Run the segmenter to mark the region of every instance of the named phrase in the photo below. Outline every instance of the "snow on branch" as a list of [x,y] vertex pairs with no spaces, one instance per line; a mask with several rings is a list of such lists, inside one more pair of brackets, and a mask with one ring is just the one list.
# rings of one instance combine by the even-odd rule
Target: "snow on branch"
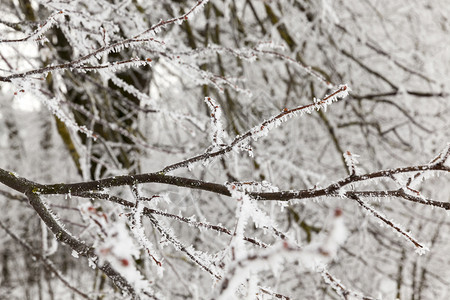
[[238,182],[228,183],[224,183],[230,192],[232,198],[239,202],[236,212],[236,219],[241,226],[243,227],[238,229],[237,224],[234,235],[235,237],[238,231],[240,234],[239,240],[245,240],[243,229],[249,218],[251,218],[256,228],[260,228],[267,229],[276,237],[282,238],[283,240],[287,240],[287,235],[277,228],[275,221],[268,216],[258,205],[257,201],[250,196],[249,191],[255,192],[255,189],[260,191],[264,190],[273,191],[278,189],[266,183]]
[[438,154],[432,161],[431,159],[430,165],[443,165],[447,160],[450,156],[450,143],[447,143],[447,144]]
[[138,67],[146,65],[151,65],[152,59],[148,58],[144,59],[134,58],[122,61],[110,62],[106,64],[100,65],[94,65],[88,66],[83,64],[92,61],[91,57],[95,55],[99,59],[101,55],[108,53],[108,50],[112,51],[114,48],[105,47],[107,48],[103,51],[97,52],[92,53],[81,58],[67,63],[56,65],[52,65],[41,68],[20,73],[16,73],[6,76],[0,76],[0,81],[8,82],[12,82],[13,80],[24,79],[30,76],[35,75],[45,75],[51,72],[58,71],[63,71],[68,70],[72,71],[76,70],[81,72],[105,70],[116,71],[121,68],[130,67]]
[[191,261],[210,274],[213,278],[217,279],[221,279],[221,271],[212,263],[212,259],[205,253],[200,251],[196,251],[192,246],[187,247],[180,241],[176,237],[171,228],[161,225],[157,219],[151,215],[147,215],[150,221],[163,237],[172,244],[173,247],[177,250],[184,253]]
[[119,218],[113,222],[111,216],[107,215],[100,207],[95,207],[90,203],[84,203],[79,206],[80,213],[85,221],[89,224],[88,228],[93,229],[96,233],[96,237],[94,245],[94,249],[96,256],[96,260],[99,265],[105,265],[109,264],[126,279],[132,286],[136,293],[140,294],[143,293],[154,294],[154,293],[148,282],[134,265],[135,259],[139,258],[139,249],[130,235],[125,222]]
[[355,200],[366,210],[375,217],[379,219],[384,223],[390,227],[395,231],[411,242],[416,248],[416,254],[422,255],[429,251],[429,248],[424,245],[418,241],[399,225],[388,219],[381,213],[377,211],[359,198],[358,196],[353,194],[349,197]]
[[136,292],[133,286],[129,284],[130,283],[108,264],[100,264],[94,248],[87,245],[82,241],[73,236],[70,232],[65,229],[63,225],[53,213],[49,210],[47,206],[42,200],[40,195],[32,190],[28,190],[26,193],[30,204],[42,220],[55,236],[58,241],[68,245],[73,250],[73,254],[77,255],[85,256],[91,259],[97,267],[103,271],[116,285],[121,287],[123,290],[131,295],[135,295]]
[[[73,61],[66,63],[53,66],[49,66],[42,68],[21,73],[17,73],[6,76],[0,76],[0,81],[9,82],[13,79],[18,78],[24,78],[31,75],[44,74],[49,72],[58,70],[77,69],[83,71],[103,69],[110,69],[114,70],[117,66],[123,65],[123,66],[140,64],[144,64],[151,61],[151,59],[139,60],[131,59],[126,61],[99,66],[81,66],[85,63],[93,63],[93,59],[99,59],[103,56],[113,52],[119,52],[126,48],[149,42],[160,44],[163,48],[165,43],[159,41],[154,38],[141,38],[142,36],[151,32],[155,34],[159,32],[163,27],[177,22],[181,24],[184,21],[188,19],[189,15],[194,14],[201,10],[208,0],[200,0],[187,12],[179,17],[167,20],[162,20],[151,28],[131,38],[127,39],[108,45],[101,47],[96,50]],[[64,14],[64,11],[59,11],[52,14],[43,25],[30,36],[22,39],[14,40],[0,40],[0,42],[17,42],[29,40],[35,37],[36,40],[46,31],[50,29],[57,21],[57,17]]]
[[349,172],[350,176],[354,176],[358,174],[359,176],[359,171],[356,166],[358,164],[357,157],[359,157],[359,155],[353,154],[349,151],[345,151],[347,152],[344,152],[343,156]]
[[224,184],[228,186],[232,185],[240,191],[247,192],[276,192],[280,190],[266,181],[259,182],[251,181],[245,181],[243,182],[234,182],[226,183]]
[[107,70],[112,72],[116,72],[118,70],[129,67],[136,67],[147,66],[145,65],[151,66],[152,59],[148,58],[146,59],[132,58],[127,60],[121,61],[111,62],[107,64],[101,65],[85,66],[81,66],[73,68],[74,69],[80,71],[94,71]]
[[104,240],[100,242],[100,243],[96,249],[96,253],[99,257],[100,263],[110,263],[113,268],[128,280],[138,294],[146,294],[144,293],[155,294],[149,283],[135,266],[135,259],[139,258],[139,252],[138,247],[135,246],[134,241],[130,236],[127,228],[124,222],[118,221],[108,225],[106,233],[107,234]]
[[[210,230],[211,230],[231,236],[233,235],[232,231],[224,226],[212,224],[206,221],[197,221],[195,217],[185,217],[180,214],[176,215],[163,211],[152,208],[144,207],[143,214],[147,216],[156,215],[162,216],[171,219],[188,224],[189,226],[200,229],[204,228]],[[101,193],[88,192],[90,193],[83,193],[77,194],[78,197],[99,199],[108,201],[119,204],[125,207],[134,208],[135,204],[131,202],[119,197]],[[250,237],[244,236],[244,240],[262,248],[266,248],[269,246],[262,242]]]
[[230,242],[229,248],[231,252],[231,261],[239,260],[246,255],[246,248],[244,242],[244,232],[251,214],[253,210],[252,209],[252,205],[250,197],[245,193],[237,190],[236,186],[231,184],[227,186],[230,192],[233,199],[237,201],[236,211],[235,216],[235,227],[234,232],[232,238]]
[[184,22],[188,20],[190,15],[194,15],[196,14],[201,10],[202,10],[205,5],[209,0],[198,0],[196,4],[190,8],[187,12],[182,15],[178,17],[167,20],[162,20],[160,21],[149,29],[135,36],[134,37],[134,38],[138,38],[144,35],[146,35],[150,33],[155,35],[157,34],[164,28],[168,25],[176,23],[180,25]]
[[78,125],[72,117],[67,113],[62,108],[59,100],[46,91],[42,89],[35,84],[29,81],[25,81],[14,79],[13,82],[16,86],[18,88],[18,92],[15,92],[15,96],[19,97],[27,93],[31,94],[37,98],[46,106],[48,110],[67,126],[69,128],[75,131],[80,132],[84,134],[88,137],[93,139],[97,139],[97,135],[95,134],[84,125]]
[[[409,106],[402,97],[391,101],[383,98],[408,94],[418,97],[445,96],[444,92],[426,92],[447,87],[435,81],[421,88],[422,80],[389,73],[390,65],[369,66],[381,61],[375,57],[352,57],[341,47],[349,43],[334,34],[334,29],[319,23],[323,4],[309,1],[213,1],[203,0],[175,1],[94,1],[36,0],[28,7],[18,6],[18,0],[7,0],[0,26],[9,25],[1,39],[0,83],[5,82],[0,122],[1,160],[9,170],[0,169],[0,182],[15,193],[0,192],[2,201],[20,200],[7,207],[6,223],[19,232],[26,225],[24,216],[33,216],[44,227],[28,228],[38,249],[28,252],[52,270],[47,231],[52,231],[55,241],[70,247],[75,272],[84,271],[83,260],[96,270],[90,278],[65,280],[54,266],[55,275],[72,290],[75,280],[81,287],[68,292],[84,297],[144,299],[174,298],[251,299],[278,299],[301,298],[310,292],[317,297],[327,297],[332,289],[343,299],[371,299],[347,285],[360,279],[360,289],[373,282],[373,273],[380,271],[381,287],[397,285],[398,294],[416,292],[423,298],[435,289],[435,281],[419,279],[435,269],[435,265],[409,259],[404,247],[385,245],[377,230],[357,231],[362,222],[377,221],[398,240],[406,239],[420,255],[433,246],[436,255],[426,256],[438,261],[446,249],[439,249],[446,236],[444,210],[450,210],[444,179],[421,182],[432,176],[449,175],[450,144],[425,164],[388,168],[378,166],[397,162],[395,157],[417,161],[419,153],[427,153],[446,136],[445,99],[435,97],[429,107]],[[300,128],[289,128],[288,119],[318,112],[322,118],[328,106],[348,96],[350,87],[337,81],[346,76],[362,93],[353,100],[332,107],[340,135],[333,134],[333,125],[324,118],[325,129],[314,125],[314,116]],[[437,231],[429,246],[411,235],[394,214],[410,220],[422,236]],[[42,280],[48,280],[50,293],[62,284],[32,273],[34,279],[25,290],[41,289]],[[340,178],[334,157],[327,147],[334,144],[349,171]],[[11,255],[6,243],[5,266],[30,261],[26,256]],[[360,13],[358,5],[341,11],[347,27]],[[38,99],[50,112],[25,110],[29,98]],[[358,164],[358,155],[346,150],[356,146],[370,156],[363,167]],[[345,212],[353,209],[367,214],[347,225]],[[0,220],[0,227],[29,251],[27,244]],[[301,106],[298,98],[310,93],[326,97],[312,100]],[[381,247],[369,247],[372,253],[362,253],[361,244],[367,238]],[[396,118],[395,111],[380,111],[388,101],[406,117]],[[13,276],[25,277],[30,270],[26,264]],[[418,64],[426,63],[427,55],[411,55]],[[259,142],[258,157],[253,160],[252,146]],[[355,265],[360,273],[353,273],[337,279]],[[370,23],[357,28],[363,37]],[[343,54],[338,61],[330,60],[334,52]],[[391,266],[401,250],[404,259]],[[203,100],[209,108],[206,121]],[[441,202],[426,198],[444,196]],[[386,216],[382,213],[385,207],[393,211]],[[426,70],[443,71],[424,64]],[[385,76],[392,76],[398,84],[393,84]],[[379,200],[379,208],[371,204],[373,199]],[[416,125],[429,135],[413,130]],[[382,247],[383,260],[376,256]],[[266,42],[273,38],[284,44]],[[28,97],[9,99],[14,94]],[[267,109],[279,107],[267,115]],[[22,292],[15,284],[13,292]],[[334,204],[344,209],[330,209]],[[350,233],[352,242],[345,244]]]
[[[327,236],[323,237],[321,241],[314,242],[302,248],[286,240],[280,241],[268,248],[261,251],[257,254],[249,253],[242,253],[234,260],[229,265],[220,285],[216,288],[215,295],[217,299],[231,299],[235,298],[240,286],[244,285],[253,276],[258,276],[258,273],[269,270],[276,276],[283,269],[284,265],[291,265],[297,263],[308,271],[313,271],[322,270],[324,266],[335,258],[338,250],[343,244],[347,237],[347,230],[344,223],[342,211],[338,208],[333,215],[332,227]],[[248,295],[253,297],[256,295]]]
[[145,39],[127,39],[122,41],[116,42],[112,44],[101,47],[96,50],[77,59],[64,65],[68,65],[74,68],[85,63],[91,62],[95,62],[95,60],[99,60],[106,55],[112,53],[116,53],[120,52],[126,48],[130,48],[131,49],[149,43],[157,44],[164,49],[164,42],[156,40],[155,38],[147,38]]
[[[142,92],[133,85],[126,82],[115,74],[111,72],[103,72],[103,77],[104,75],[105,79],[110,79],[112,83],[116,86],[121,88],[128,93],[139,99],[141,102],[145,103],[145,102],[154,104],[152,103],[156,102],[156,100],[151,98],[150,96]],[[137,109],[143,110],[146,108],[143,108],[135,104],[134,102],[130,101],[129,102],[125,100],[127,104],[132,106]],[[156,110],[153,111],[156,112]]]
[[[421,194],[419,190],[415,189],[413,186],[433,176],[438,176],[439,174],[435,172],[420,171],[406,178],[392,174],[391,173],[390,177],[393,181],[398,184],[405,198],[408,197],[408,199],[420,199],[422,202],[436,206],[436,201],[428,200]],[[448,143],[429,163],[428,165],[433,168],[436,167],[443,167],[450,155],[450,143]],[[442,202],[437,207],[445,207]],[[411,193],[413,194],[411,197]]]
[[[177,59],[177,65],[184,67],[186,69],[184,73],[188,76],[192,77],[196,84],[201,85],[206,84],[210,84],[221,94],[223,94],[225,90],[223,86],[227,86],[238,92],[250,97],[252,94],[249,90],[239,87],[237,83],[239,79],[235,78],[231,78],[224,76],[215,74],[209,71],[202,70],[202,69],[196,66],[182,62]],[[194,74],[199,76],[193,76]],[[191,71],[193,69],[194,73]]]
[[340,296],[344,299],[365,300],[375,300],[375,298],[364,296],[361,293],[353,291],[344,286],[336,277],[332,275],[324,268],[322,268],[324,269],[320,272],[325,282],[326,283]]
[[[182,252],[193,262],[212,275],[216,279],[220,279],[220,271],[215,269],[215,267],[211,262],[209,257],[205,253],[194,250],[192,246],[186,247],[175,235],[171,227],[164,225],[151,214],[147,211],[146,215],[150,221],[163,237],[172,244],[175,249]],[[150,198],[142,197],[140,194],[138,186],[134,184],[132,187],[132,192],[135,198],[136,203],[131,214],[131,230],[142,247],[147,250],[147,252],[157,265],[161,267],[163,263],[162,259],[154,257],[155,250],[153,246],[146,236],[142,223],[142,217],[146,208],[144,206],[144,201],[151,201],[160,196],[154,196]]]
[[211,112],[210,114],[211,126],[211,135],[213,146],[214,147],[220,147],[224,144],[223,140],[225,133],[224,129],[223,131],[223,126],[221,118],[222,118],[222,110],[215,100],[210,97],[205,97],[205,101],[207,104]]
[[209,159],[218,156],[223,155],[228,152],[235,150],[239,150],[248,143],[251,138],[255,141],[262,137],[267,135],[271,129],[279,126],[289,118],[307,113],[310,114],[315,110],[326,109],[327,106],[338,100],[346,97],[350,89],[347,84],[339,85],[339,88],[329,95],[325,96],[322,100],[318,100],[314,103],[290,109],[285,108],[282,112],[274,116],[249,130],[243,134],[235,137],[235,139],[225,147],[217,151],[204,153],[178,163],[170,165],[161,170],[162,173],[167,173],[176,169],[184,167],[187,167],[196,162]]
[[41,42],[41,43],[45,42],[45,38],[43,38],[43,35],[56,24],[59,20],[60,19],[64,17],[65,13],[62,9],[53,13],[41,24],[38,27],[34,32],[27,36],[23,38],[15,39],[0,39],[0,43],[10,43],[33,42]]
[[154,247],[145,234],[144,228],[142,224],[142,219],[144,208],[144,202],[140,200],[136,200],[136,205],[132,213],[132,218],[130,228],[135,238],[139,243],[146,251],[147,253],[159,267],[161,264],[162,259],[156,256],[156,252]]
[[[162,172],[116,176],[98,180],[75,183],[59,184],[40,184],[15,175],[11,175],[10,172],[0,169],[0,180],[8,186],[20,192],[25,193],[28,188],[33,189],[42,194],[66,194],[70,193],[73,195],[81,194],[95,190],[101,190],[113,187],[147,183],[160,183],[183,187],[208,191],[218,194],[228,196],[232,196],[227,186],[225,185],[189,178],[166,175]],[[341,192],[341,188],[354,183],[380,178],[390,178],[390,174],[396,174],[423,171],[428,171],[433,172],[440,171],[450,173],[450,168],[442,165],[434,166],[427,165],[422,165],[383,170],[362,175],[350,176],[331,184],[327,187],[320,189],[314,189],[296,190],[273,192],[250,192],[249,194],[253,199],[260,200],[265,200],[288,201],[294,199],[303,199],[320,197],[324,196],[337,197],[346,197],[354,194],[358,194],[365,197],[384,197],[391,196],[400,197],[411,201],[418,202],[413,196],[406,194],[402,191],[353,191]],[[449,203],[428,200],[426,204],[446,209],[450,209]]]
[[341,85],[331,94],[326,96],[321,100],[315,101],[315,103],[298,107],[291,109],[286,108],[280,113],[274,116],[260,124],[254,127],[241,136],[236,137],[234,141],[230,144],[233,146],[241,143],[245,141],[251,137],[255,141],[262,137],[267,136],[269,131],[279,126],[290,118],[297,116],[299,113],[301,117],[304,113],[311,114],[313,110],[318,110],[322,109],[326,110],[326,107],[332,103],[346,97],[348,95],[349,87],[346,85]]

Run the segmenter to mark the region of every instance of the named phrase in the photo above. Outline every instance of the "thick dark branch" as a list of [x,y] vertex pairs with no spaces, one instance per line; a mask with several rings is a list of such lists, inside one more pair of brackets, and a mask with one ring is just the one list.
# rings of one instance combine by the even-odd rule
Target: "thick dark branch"
[[339,196],[339,189],[350,184],[367,180],[388,177],[395,174],[422,171],[432,171],[430,170],[450,172],[450,168],[444,165],[422,165],[418,166],[415,166],[391,169],[365,174],[363,175],[349,176],[328,186],[328,187],[322,189],[310,190],[290,191],[259,193],[249,193],[258,200],[274,200],[287,201],[293,199],[297,199],[310,198],[324,196]]
[[93,249],[75,238],[69,233],[57,222],[55,218],[43,203],[39,196],[32,192],[27,192],[26,194],[29,200],[30,205],[31,205],[43,221],[52,232],[55,236],[58,241],[68,245],[79,254],[83,256],[90,257],[96,257]]
[[33,189],[39,185],[22,177],[20,177],[13,172],[7,171],[3,169],[0,168],[0,182],[1,182],[7,186],[19,192],[24,194],[28,191]]
[[95,181],[84,182],[69,184],[38,185],[38,191],[42,194],[76,194],[89,191],[102,190],[106,188],[121,186],[126,186],[145,183],[160,183],[184,187],[209,191],[219,194],[230,196],[230,193],[225,185],[193,179],[181,177],[165,175],[162,173],[149,173],[145,174],[117,176]]
[[[68,184],[39,184],[20,177],[11,172],[0,169],[0,182],[20,192],[25,193],[30,192],[44,194],[80,194],[84,192],[97,191],[112,187],[125,186],[147,183],[160,183],[208,191],[227,196],[231,195],[226,185],[203,181],[201,180],[165,175],[162,173],[150,173],[135,175],[128,175],[116,176],[99,180]],[[350,184],[377,178],[389,178],[393,175],[403,173],[422,171],[439,171],[450,172],[450,168],[442,164],[427,164],[425,165],[413,166],[379,171],[362,175],[357,175],[349,176],[322,189],[305,190],[272,192],[255,192],[249,193],[252,197],[258,200],[276,200],[283,201],[324,196],[339,196],[339,189]],[[397,195],[403,197],[408,194],[403,195]]]

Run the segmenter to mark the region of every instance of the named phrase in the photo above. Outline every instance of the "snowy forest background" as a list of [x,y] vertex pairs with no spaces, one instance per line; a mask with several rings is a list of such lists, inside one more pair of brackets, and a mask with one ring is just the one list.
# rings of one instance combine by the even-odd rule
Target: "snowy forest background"
[[189,1],[97,0],[0,0],[0,299],[433,299],[450,299],[450,183],[450,105],[449,98],[450,50],[450,5],[448,1],[234,0]]

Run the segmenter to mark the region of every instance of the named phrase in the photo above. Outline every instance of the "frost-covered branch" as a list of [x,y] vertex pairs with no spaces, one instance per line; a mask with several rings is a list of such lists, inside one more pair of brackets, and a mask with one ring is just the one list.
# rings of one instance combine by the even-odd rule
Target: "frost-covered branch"
[[390,227],[412,243],[413,243],[416,248],[416,252],[420,255],[424,254],[429,251],[429,248],[424,245],[418,241],[413,237],[406,230],[402,229],[400,225],[396,224],[391,220],[390,220],[381,213],[376,210],[363,201],[357,196],[353,194],[352,199],[356,200],[364,209]]
[[[227,196],[232,196],[225,184],[220,184],[182,177],[166,175],[162,172],[131,175],[116,176],[99,180],[86,182],[62,184],[39,184],[18,176],[13,173],[0,169],[0,182],[22,193],[33,190],[35,192],[42,194],[77,194],[90,191],[98,191],[113,187],[149,183],[159,183],[207,191]],[[296,190],[272,192],[250,192],[249,195],[258,200],[273,200],[286,201],[294,199],[301,199],[325,196],[345,196],[346,191],[340,190],[344,187],[359,182],[382,178],[390,178],[390,176],[397,174],[425,171],[433,172],[440,171],[446,173],[450,173],[450,168],[442,164],[427,165],[404,167],[384,170],[360,175],[350,176],[331,184],[327,188],[318,189]],[[392,191],[393,195],[403,196],[405,194],[397,191]],[[375,192],[372,196],[376,196]],[[381,192],[380,196],[384,196]]]
[[350,290],[344,285],[336,278],[332,275],[325,269],[321,271],[321,273],[322,277],[327,284],[336,291],[336,293],[344,299],[349,299],[374,300],[377,298],[375,298],[364,296],[357,292]]
[[199,251],[194,250],[192,247],[188,247],[184,245],[167,229],[160,225],[160,224],[152,215],[148,215],[151,222],[164,238],[166,238],[173,246],[177,250],[184,253],[186,256],[201,268],[207,272],[213,277],[220,280],[220,276],[211,262],[204,258]]
[[[74,70],[82,72],[92,71],[96,71],[104,69],[112,71],[115,71],[121,68],[130,67],[130,66],[137,67],[147,65],[151,65],[151,59],[149,58],[144,59],[134,58],[127,60],[115,62],[111,62],[107,64],[101,65],[85,65],[83,64],[89,60],[91,56],[89,55],[71,62],[41,68],[20,73],[16,73],[6,76],[0,76],[0,81],[7,82],[14,82],[15,79],[23,79],[35,75],[45,75],[51,72],[57,71]],[[140,43],[144,40],[138,40],[136,41],[131,41],[132,42]],[[110,50],[112,51],[115,47],[112,47],[105,50]],[[92,54],[93,57],[97,54]]]
[[104,272],[121,290],[125,291],[131,295],[135,295],[136,293],[132,286],[128,283],[126,278],[123,277],[118,273],[107,263],[102,263],[100,264],[93,248],[80,241],[62,227],[63,226],[47,208],[42,201],[39,195],[32,191],[27,191],[26,194],[29,200],[30,205],[33,207],[42,220],[52,232],[57,240],[62,243],[66,244],[74,250],[78,255],[85,256],[95,262],[98,268]]
[[56,24],[57,24],[58,20],[58,19],[62,18],[65,14],[63,10],[52,13],[45,21],[38,25],[38,28],[32,33],[25,37],[16,39],[0,39],[0,44],[3,43],[11,43],[32,42],[42,42],[46,40],[44,38],[43,40],[43,35]]
[[[101,47],[94,51],[77,59],[70,62],[53,66],[49,66],[21,73],[17,73],[6,76],[0,76],[0,81],[6,82],[10,82],[14,79],[19,78],[25,78],[32,75],[37,75],[46,74],[53,71],[70,70],[91,71],[89,70],[108,69],[115,70],[117,66],[124,65],[131,63],[134,65],[137,63],[145,64],[152,61],[149,58],[137,61],[136,60],[132,60],[116,63],[112,63],[102,66],[84,66],[85,63],[93,62],[93,59],[99,59],[103,56],[113,52],[118,52],[125,48],[131,47],[137,45],[148,42],[161,43],[153,38],[141,38],[150,33],[157,34],[160,30],[168,25],[175,23],[180,24],[188,19],[191,14],[198,12],[209,0],[200,0],[187,12],[179,17],[166,20],[162,20],[147,30],[131,38]],[[54,15],[59,15],[64,13],[60,11],[49,17],[50,21],[46,21],[35,33],[26,38],[12,41],[18,42],[27,40],[34,36],[39,36],[51,27],[56,21]]]
[[209,0],[198,0],[187,12],[178,17],[166,20],[162,20],[157,23],[147,30],[135,36],[134,37],[134,38],[138,38],[144,35],[151,34],[156,34],[168,25],[176,23],[180,25],[184,22],[188,20],[190,15],[194,15],[200,11],[202,10],[202,9]]
[[249,142],[250,139],[256,140],[268,134],[269,130],[281,125],[284,122],[291,118],[300,114],[300,116],[306,113],[310,114],[314,110],[326,109],[331,103],[347,96],[349,89],[347,85],[341,85],[339,88],[329,95],[320,100],[315,101],[315,103],[302,106],[291,109],[285,108],[283,111],[249,130],[243,134],[235,137],[233,141],[219,150],[198,155],[178,163],[167,166],[160,171],[163,173],[167,173],[180,168],[187,167],[195,162],[207,160],[219,156],[223,155],[245,145]]
[[[438,50],[450,43],[443,27],[443,0],[398,8],[390,1],[353,1],[350,5],[333,1],[178,1],[2,0],[0,22],[0,167],[0,200],[7,222],[0,223],[0,262],[0,295],[28,298],[100,297],[115,299],[303,299],[316,298],[371,299],[364,294],[384,298],[446,298],[448,270],[443,258],[448,252],[448,186],[450,147],[436,149],[448,143],[449,109],[447,81],[450,53]],[[427,245],[431,250],[422,258],[412,252],[424,253]],[[422,26],[403,26],[419,20]],[[42,265],[50,272],[34,272]],[[387,16],[397,9],[395,21]],[[286,122],[307,113],[311,116]]]
[[[185,223],[194,228],[203,228],[215,231],[218,233],[223,233],[229,236],[232,236],[232,231],[229,229],[223,226],[211,224],[205,221],[197,221],[191,217],[189,218],[181,215],[177,215],[162,211],[146,207],[143,208],[143,214],[147,216],[154,215],[158,215],[181,222]],[[131,208],[135,207],[135,204],[122,198],[108,194],[100,193],[87,192],[83,193],[76,194],[76,196],[86,198],[91,198],[104,200],[119,204],[125,207]],[[262,242],[250,237],[245,236],[242,238],[246,241],[263,248],[267,248],[269,246]]]
[[209,97],[206,97],[205,100],[211,112],[210,116],[211,122],[211,131],[213,146],[219,146],[223,144],[223,138],[224,132],[221,119],[222,117],[222,111],[220,107],[216,102],[215,100]]
[[[241,285],[247,285],[250,291],[250,284],[244,284],[248,281],[251,281],[253,276],[257,278],[262,271],[271,271],[275,276],[283,270],[283,266],[287,264],[295,264],[302,268],[307,270],[316,271],[335,258],[338,250],[346,240],[347,236],[347,230],[344,224],[342,211],[336,208],[329,233],[319,241],[314,242],[307,246],[302,248],[285,240],[279,242],[267,249],[262,250],[259,254],[255,254],[251,253],[247,255],[238,257],[232,261],[223,278],[220,286],[216,289],[215,293],[218,299],[227,299],[234,298],[238,289]],[[247,295],[250,297],[255,295]]]

